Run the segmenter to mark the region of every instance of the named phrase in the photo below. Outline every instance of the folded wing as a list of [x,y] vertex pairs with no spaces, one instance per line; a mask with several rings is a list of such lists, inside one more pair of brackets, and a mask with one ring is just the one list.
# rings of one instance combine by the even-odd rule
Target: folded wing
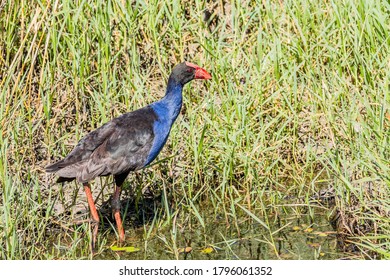
[[63,159],[53,164],[46,167],[47,172],[56,173],[59,177],[58,181],[69,181],[76,179],[80,182],[87,182],[99,176],[116,175],[139,169],[144,167],[154,139],[153,125],[157,117],[152,108],[148,107],[143,108],[120,116],[105,124],[96,130],[91,132],[82,138],[70,154]]

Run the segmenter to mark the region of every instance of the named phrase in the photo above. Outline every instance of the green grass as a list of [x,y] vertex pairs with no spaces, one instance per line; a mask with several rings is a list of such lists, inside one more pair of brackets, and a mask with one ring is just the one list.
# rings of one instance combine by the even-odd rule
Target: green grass
[[[185,60],[199,64],[213,74],[210,82],[193,82],[185,87],[183,111],[172,129],[168,143],[153,166],[128,178],[128,191],[142,207],[143,199],[142,188],[152,188],[161,203],[154,203],[155,215],[145,216],[141,227],[127,228],[128,237],[140,229],[144,239],[143,258],[151,258],[149,244],[158,238],[167,258],[181,258],[177,249],[186,245],[180,235],[195,235],[202,240],[201,246],[226,244],[226,258],[237,258],[230,241],[245,237],[244,228],[248,224],[263,229],[261,241],[270,250],[276,250],[277,219],[282,216],[308,214],[315,221],[318,213],[312,199],[319,191],[332,188],[334,204],[324,205],[327,214],[334,222],[342,244],[338,250],[354,251],[355,258],[390,258],[390,151],[389,146],[390,106],[390,5],[385,1],[374,0],[346,1],[217,1],[208,4],[197,0],[180,5],[181,1],[33,1],[0,1],[0,194],[0,259],[67,259],[90,258],[88,223],[71,225],[78,211],[63,212],[60,208],[83,204],[85,199],[74,183],[54,186],[55,177],[44,173],[44,166],[66,155],[83,135],[119,114],[139,108],[163,96],[167,78],[174,65]],[[95,180],[94,186],[102,186],[103,192],[97,201],[100,206],[112,191],[112,178]],[[100,232],[99,253],[116,242],[109,238],[112,228],[106,225]],[[229,230],[211,235],[216,222]],[[204,22],[203,11],[207,7],[214,15]],[[274,258],[284,258],[276,251]]]

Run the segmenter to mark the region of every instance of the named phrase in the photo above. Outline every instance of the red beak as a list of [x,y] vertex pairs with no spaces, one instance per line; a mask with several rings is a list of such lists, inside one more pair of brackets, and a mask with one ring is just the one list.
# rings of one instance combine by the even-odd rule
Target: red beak
[[187,66],[194,68],[195,68],[195,79],[211,79],[212,76],[204,69],[194,64],[187,62],[185,62]]

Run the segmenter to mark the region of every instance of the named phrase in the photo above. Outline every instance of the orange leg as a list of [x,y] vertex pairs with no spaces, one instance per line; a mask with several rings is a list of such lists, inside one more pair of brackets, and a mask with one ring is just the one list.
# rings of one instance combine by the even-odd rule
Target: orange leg
[[87,198],[88,203],[93,221],[94,226],[93,224],[92,239],[92,244],[91,242],[92,252],[95,248],[99,224],[99,217],[92,195],[90,186],[88,183],[84,183],[84,188]]
[[113,213],[116,223],[120,242],[124,242],[125,238],[125,235],[122,220],[120,214],[120,206],[121,208],[120,201],[121,187],[117,186],[116,186],[114,194],[112,200],[112,209]]

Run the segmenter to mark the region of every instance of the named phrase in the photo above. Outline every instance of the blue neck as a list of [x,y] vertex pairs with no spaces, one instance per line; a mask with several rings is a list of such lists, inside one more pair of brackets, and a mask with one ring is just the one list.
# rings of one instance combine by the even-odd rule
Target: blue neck
[[159,116],[159,118],[166,119],[170,120],[172,122],[169,124],[173,124],[177,117],[180,112],[182,105],[182,95],[183,85],[175,81],[174,79],[170,78],[168,82],[167,90],[166,91],[166,95],[159,101],[155,103],[158,106],[154,108],[157,109],[157,113]]
[[158,154],[163,147],[168,137],[172,125],[180,112],[182,104],[182,94],[183,86],[181,83],[177,83],[174,79],[170,78],[168,84],[166,94],[161,100],[155,102],[150,105],[156,114],[157,115],[157,119],[153,124],[154,140],[145,163],[143,164],[145,165],[149,164]]

